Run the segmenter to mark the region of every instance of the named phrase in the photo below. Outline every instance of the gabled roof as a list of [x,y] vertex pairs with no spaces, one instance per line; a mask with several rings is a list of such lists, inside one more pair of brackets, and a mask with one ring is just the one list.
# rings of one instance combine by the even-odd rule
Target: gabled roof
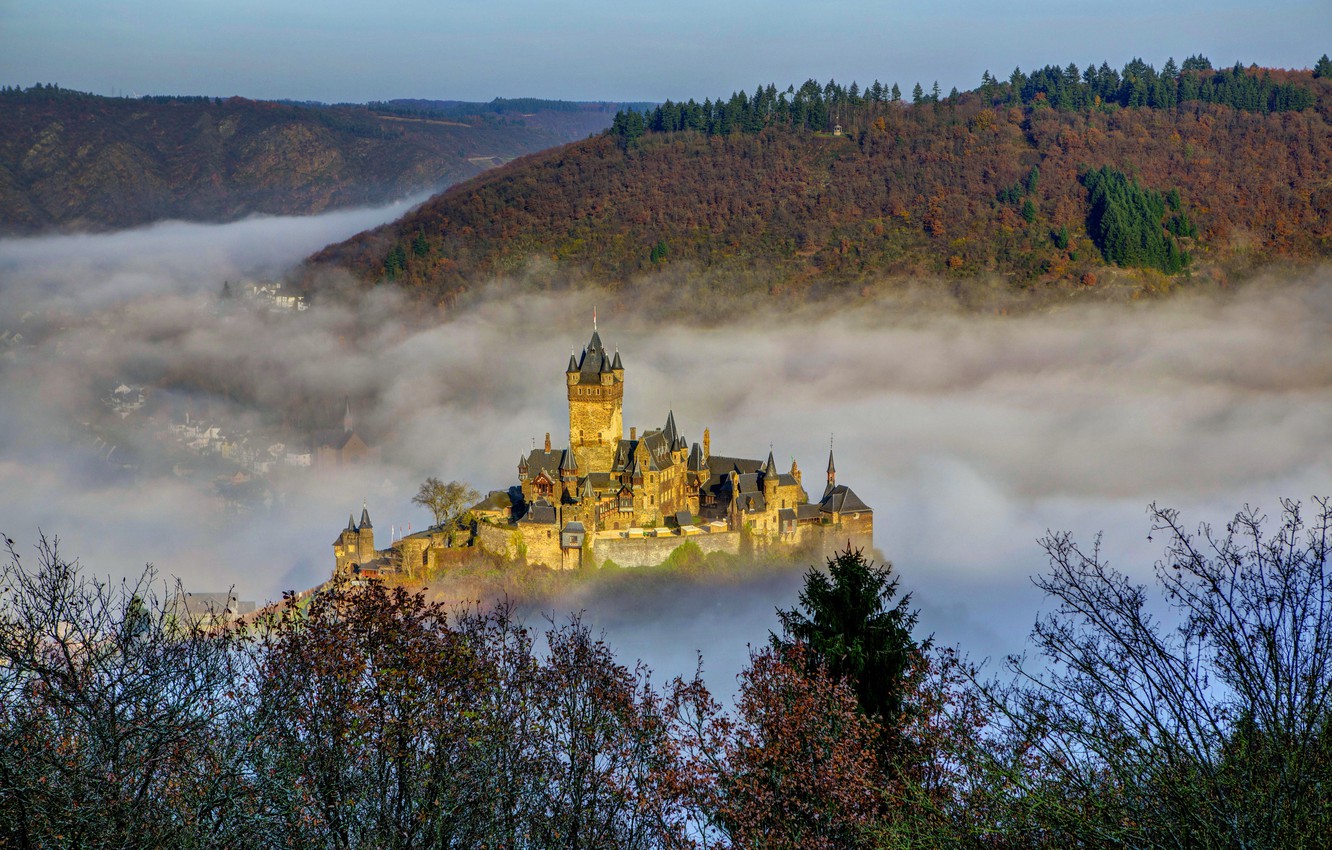
[[[525,457],[525,464],[530,473],[534,478],[538,472],[547,472],[549,478],[556,478],[563,462],[564,451],[546,451],[542,449],[534,449]],[[524,463],[520,463],[521,470]]]
[[873,512],[850,488],[843,485],[837,485],[829,489],[824,495],[820,503],[820,510],[825,513],[862,512]]
[[543,498],[532,503],[527,511],[518,522],[540,524],[554,524],[557,518],[555,506]]

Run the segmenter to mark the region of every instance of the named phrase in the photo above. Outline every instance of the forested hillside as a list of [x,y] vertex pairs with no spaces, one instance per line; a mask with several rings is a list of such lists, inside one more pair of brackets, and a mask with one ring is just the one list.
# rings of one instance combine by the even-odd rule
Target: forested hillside
[[399,114],[346,105],[337,107],[198,97],[108,98],[46,86],[0,91],[0,232],[21,233],[53,229],[99,229],[131,226],[166,218],[219,221],[256,213],[307,214],[343,206],[386,202],[413,192],[441,188],[513,158],[587,135],[588,121],[599,129],[609,125],[613,114],[595,111],[574,113],[585,123],[569,127],[565,115],[543,127],[540,110],[517,121],[461,111],[447,116]]
[[1105,65],[1013,73],[1003,82],[986,72],[977,90],[946,95],[918,85],[905,97],[897,84],[768,86],[724,100],[665,104],[649,112],[622,112],[605,135],[525,159],[446,192],[402,220],[322,251],[314,261],[346,265],[367,282],[390,278],[431,298],[449,300],[492,276],[520,274],[542,285],[587,278],[608,285],[676,265],[733,291],[791,291],[905,275],[966,278],[1003,276],[1019,287],[1092,285],[1108,266],[1142,267],[1164,276],[1244,266],[1273,259],[1321,257],[1332,251],[1332,68],[1322,60],[1313,73],[1238,67],[1217,71],[1201,56],[1158,71],[1137,59],[1118,72]]

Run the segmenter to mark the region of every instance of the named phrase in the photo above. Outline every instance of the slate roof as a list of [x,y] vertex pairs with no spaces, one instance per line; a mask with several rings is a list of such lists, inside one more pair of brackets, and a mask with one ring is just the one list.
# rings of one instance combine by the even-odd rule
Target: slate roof
[[359,525],[360,530],[373,528],[368,512],[368,508],[364,507]]
[[[610,359],[605,351],[598,333],[594,331],[588,344],[584,349],[576,364],[577,370],[580,376],[579,383],[600,383],[600,373],[609,372],[613,367]],[[571,357],[571,366],[575,365]]]
[[828,489],[820,503],[820,511],[827,513],[860,512],[873,512],[850,488],[843,485],[838,485]]
[[541,499],[532,503],[519,522],[541,524],[554,524],[557,520],[556,509],[550,502]]
[[795,508],[797,520],[819,520],[821,513],[821,508],[819,504],[811,503],[797,505]]
[[687,459],[687,468],[692,471],[702,471],[708,468],[703,459],[700,445],[694,442]]
[[648,452],[648,463],[646,467],[647,471],[659,471],[670,466],[672,462],[670,445],[661,431],[649,431],[635,440],[623,439],[619,441],[612,464],[612,472],[626,471],[631,462],[635,462],[638,448],[641,444]]
[[548,478],[554,480],[560,478],[559,474],[568,456],[576,467],[576,459],[572,458],[572,451],[568,449],[547,451],[540,449],[533,449],[524,459],[520,460],[520,471],[526,465],[529,476],[534,478],[540,471],[545,471]]

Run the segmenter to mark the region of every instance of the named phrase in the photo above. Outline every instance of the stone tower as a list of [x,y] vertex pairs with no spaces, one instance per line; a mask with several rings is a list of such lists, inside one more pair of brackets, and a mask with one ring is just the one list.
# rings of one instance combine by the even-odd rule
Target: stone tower
[[580,356],[571,355],[566,374],[569,405],[570,445],[577,458],[579,471],[584,475],[596,472],[610,472],[617,446],[623,435],[623,393],[624,371],[618,351],[611,358],[604,349],[595,327],[592,337]]

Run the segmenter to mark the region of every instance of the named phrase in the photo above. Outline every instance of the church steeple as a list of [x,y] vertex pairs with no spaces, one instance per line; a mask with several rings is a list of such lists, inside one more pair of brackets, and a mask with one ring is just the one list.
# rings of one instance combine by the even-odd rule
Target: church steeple
[[354,430],[354,420],[350,404],[349,396],[345,396],[344,429],[345,432],[349,433]]
[[830,442],[829,459],[827,469],[827,485],[830,489],[836,485],[836,473],[832,446]]

